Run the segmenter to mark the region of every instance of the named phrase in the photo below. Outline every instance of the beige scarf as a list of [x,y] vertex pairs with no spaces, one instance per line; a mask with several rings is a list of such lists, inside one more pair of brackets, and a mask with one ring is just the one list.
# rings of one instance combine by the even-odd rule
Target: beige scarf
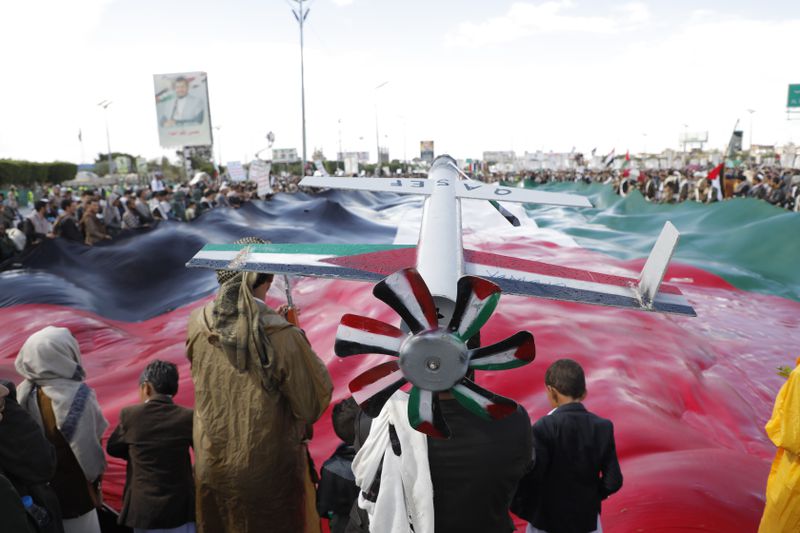
[[262,370],[261,377],[263,386],[270,391],[273,387],[271,376],[272,347],[264,330],[262,314],[266,314],[268,309],[264,303],[257,300],[253,294],[253,285],[258,275],[256,272],[241,272],[224,282],[221,286],[214,303],[211,326],[219,337],[224,351],[232,365],[241,372],[247,370],[249,364],[258,365]]

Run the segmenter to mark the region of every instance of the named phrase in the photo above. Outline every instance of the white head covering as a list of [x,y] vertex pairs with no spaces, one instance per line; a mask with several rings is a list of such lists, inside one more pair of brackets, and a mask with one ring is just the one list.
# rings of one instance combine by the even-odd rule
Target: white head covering
[[108,424],[103,415],[93,390],[83,382],[85,373],[81,365],[80,347],[68,329],[48,326],[30,336],[22,346],[15,361],[15,369],[25,380],[18,387],[18,402],[43,426],[36,390],[40,388],[51,401],[58,428],[70,446],[88,481],[92,482],[101,476],[106,467],[105,454],[99,441]]

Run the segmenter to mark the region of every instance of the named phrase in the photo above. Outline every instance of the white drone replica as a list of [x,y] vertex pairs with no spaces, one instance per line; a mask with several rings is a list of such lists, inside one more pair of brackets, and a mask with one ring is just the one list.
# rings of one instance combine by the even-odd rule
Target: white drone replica
[[376,416],[391,395],[410,381],[408,416],[412,427],[431,436],[445,438],[451,435],[439,408],[439,393],[449,391],[465,408],[484,418],[500,419],[516,411],[516,402],[484,389],[468,378],[470,370],[503,370],[525,365],[535,358],[534,336],[525,330],[492,345],[469,349],[466,342],[479,332],[497,306],[501,291],[512,294],[692,316],[696,313],[677,287],[661,284],[680,234],[668,221],[637,280],[462,248],[461,198],[488,200],[511,219],[497,201],[580,207],[592,207],[588,199],[582,196],[504,187],[470,180],[463,175],[452,158],[442,155],[433,162],[427,179],[329,177],[305,177],[300,186],[426,195],[418,246],[392,245],[271,244],[259,245],[207,245],[188,262],[187,266],[378,282],[372,293],[395,310],[405,324],[405,330],[372,318],[350,314],[343,315],[336,337],[335,353],[342,357],[360,354],[387,354],[398,358],[374,367],[355,378],[349,385],[355,399],[368,415]]

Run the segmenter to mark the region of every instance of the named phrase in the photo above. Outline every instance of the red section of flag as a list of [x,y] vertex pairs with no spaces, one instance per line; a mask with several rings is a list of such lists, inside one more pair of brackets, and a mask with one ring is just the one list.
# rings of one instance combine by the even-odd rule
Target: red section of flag
[[710,171],[707,177],[708,177],[709,180],[716,180],[719,176],[723,168],[724,164],[725,163],[720,163],[720,164]]

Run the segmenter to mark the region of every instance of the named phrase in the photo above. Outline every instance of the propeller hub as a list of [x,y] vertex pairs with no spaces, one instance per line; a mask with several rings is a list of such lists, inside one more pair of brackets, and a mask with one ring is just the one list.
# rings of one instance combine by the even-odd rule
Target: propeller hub
[[408,337],[401,347],[399,354],[399,365],[404,377],[414,385],[423,389],[436,392],[448,390],[458,383],[467,374],[469,362],[468,351],[464,343],[445,330],[438,329]]

